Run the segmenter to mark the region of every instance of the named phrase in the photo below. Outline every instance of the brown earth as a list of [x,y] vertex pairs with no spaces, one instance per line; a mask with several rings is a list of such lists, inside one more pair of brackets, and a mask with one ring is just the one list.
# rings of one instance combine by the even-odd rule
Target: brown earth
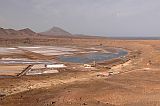
[[[121,73],[107,77],[96,76],[103,70],[95,71],[88,71],[86,72],[70,70],[63,71],[62,73],[48,75],[38,76],[24,76],[20,78],[4,79],[0,79],[0,86],[1,96],[0,105],[5,106],[84,106],[82,105],[91,106],[159,106],[160,104],[160,56],[160,40],[110,40],[99,38],[84,38],[50,38],[52,39],[44,38],[40,38],[38,39],[34,38],[29,40],[29,42],[23,42],[27,39],[15,39],[17,40],[9,39],[1,42],[1,45],[7,45],[8,46],[15,45],[74,45],[87,47],[91,47],[99,45],[104,46],[118,47],[126,49],[132,54],[129,56],[130,60],[129,62],[122,65],[118,65],[111,68],[112,71],[117,71]],[[3,95],[4,91],[7,96]],[[108,69],[104,70],[102,71],[108,71]]]

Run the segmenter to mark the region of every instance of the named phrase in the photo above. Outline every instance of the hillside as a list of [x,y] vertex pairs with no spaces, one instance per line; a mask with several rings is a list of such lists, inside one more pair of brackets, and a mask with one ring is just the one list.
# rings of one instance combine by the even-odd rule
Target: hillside
[[54,27],[49,30],[44,32],[39,33],[43,35],[56,36],[72,36],[72,34],[58,27]]
[[19,30],[9,29],[0,28],[0,37],[3,38],[10,38],[23,37],[28,37],[37,36],[38,34],[30,29],[28,28]]

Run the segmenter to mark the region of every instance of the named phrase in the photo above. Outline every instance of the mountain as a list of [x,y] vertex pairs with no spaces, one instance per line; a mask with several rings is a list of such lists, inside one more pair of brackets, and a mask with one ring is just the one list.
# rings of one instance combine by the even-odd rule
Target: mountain
[[13,29],[8,29],[0,28],[0,37],[3,38],[4,38],[8,37],[6,38],[11,37],[19,36],[21,34],[19,32]]
[[24,29],[18,30],[22,35],[29,35],[33,36],[37,35],[37,33],[28,28]]
[[13,38],[18,37],[29,37],[39,35],[37,33],[28,28],[19,30],[9,29],[0,28],[0,37],[3,38],[10,38],[15,37]]
[[3,35],[4,37],[11,36],[19,35],[19,34],[16,30],[12,29],[8,29],[0,28],[0,34],[1,38]]
[[49,30],[44,32],[39,33],[42,35],[56,36],[72,36],[72,34],[58,27],[54,27]]
[[7,34],[8,33],[4,30],[6,29],[0,28],[0,36],[3,36]]

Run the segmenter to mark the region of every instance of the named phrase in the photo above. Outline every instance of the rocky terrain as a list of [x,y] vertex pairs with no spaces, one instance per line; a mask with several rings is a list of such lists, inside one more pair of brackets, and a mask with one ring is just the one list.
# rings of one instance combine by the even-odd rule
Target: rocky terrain
[[[74,38],[70,37],[60,37],[39,36],[38,38],[36,33],[28,29],[18,31],[10,29],[4,29],[0,28],[0,36],[11,36],[10,39],[4,37],[0,39],[0,45],[10,47],[31,45],[30,46],[38,45],[55,46],[59,45],[63,47],[67,45],[72,46],[94,48],[92,47],[98,46],[105,47],[105,46],[121,48],[128,50],[129,54],[128,58],[129,60],[128,62],[121,64],[113,64],[112,67],[108,68],[108,63],[103,64],[104,68],[99,68],[99,70],[89,71],[85,71],[82,69],[79,71],[76,70],[76,66],[72,69],[63,70],[61,73],[55,74],[35,76],[23,76],[19,78],[10,78],[0,79],[0,92],[0,101],[0,106],[84,106],[82,105],[89,106],[159,106],[160,104],[160,65],[160,40],[119,40],[94,37],[87,38],[83,37]],[[34,59],[51,59],[53,58],[42,55],[33,54],[29,52],[27,52],[21,56],[25,56]],[[12,36],[21,36],[23,35],[28,36],[28,34],[31,36],[36,36],[36,37],[21,38],[11,37]],[[108,76],[107,72],[113,72],[117,74],[115,74]],[[7,91],[7,95],[2,93]],[[105,74],[98,75],[103,72]]]

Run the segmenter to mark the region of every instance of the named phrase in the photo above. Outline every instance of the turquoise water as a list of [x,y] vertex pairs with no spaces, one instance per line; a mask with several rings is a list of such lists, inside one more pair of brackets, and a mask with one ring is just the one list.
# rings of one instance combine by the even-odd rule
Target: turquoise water
[[65,62],[80,63],[86,64],[87,63],[92,63],[94,61],[98,62],[103,61],[110,60],[116,58],[122,57],[128,54],[128,52],[126,50],[122,49],[116,49],[116,53],[104,53],[102,52],[90,53],[78,56],[60,56],[59,59],[60,61]]

